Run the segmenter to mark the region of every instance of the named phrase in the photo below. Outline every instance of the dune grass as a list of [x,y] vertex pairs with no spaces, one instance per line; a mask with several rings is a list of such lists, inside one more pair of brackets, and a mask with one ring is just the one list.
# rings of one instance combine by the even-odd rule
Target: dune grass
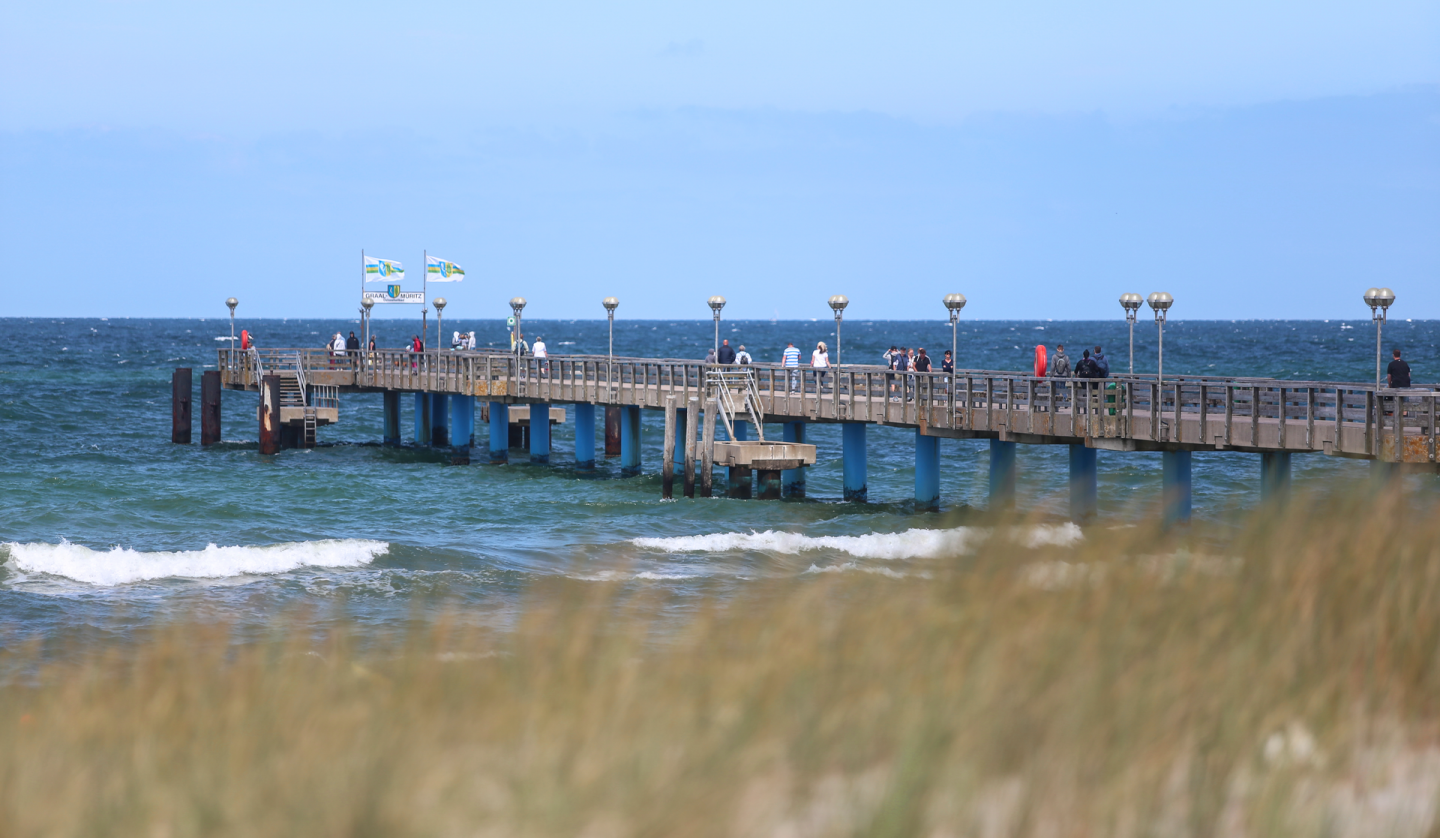
[[662,589],[557,579],[534,586],[513,631],[479,632],[442,620],[385,649],[339,630],[323,641],[277,630],[274,642],[231,644],[225,628],[197,619],[157,628],[141,643],[55,662],[38,641],[5,648],[9,666],[32,674],[0,686],[0,822],[6,835],[965,836],[1435,835],[1440,828],[1440,508],[1391,496],[1294,499],[1285,510],[1265,509],[1219,537],[1142,527],[1090,530],[1077,545],[1033,544],[1031,521],[1007,522],[965,556],[904,565],[904,577],[854,571],[758,582],[726,596],[679,603]]

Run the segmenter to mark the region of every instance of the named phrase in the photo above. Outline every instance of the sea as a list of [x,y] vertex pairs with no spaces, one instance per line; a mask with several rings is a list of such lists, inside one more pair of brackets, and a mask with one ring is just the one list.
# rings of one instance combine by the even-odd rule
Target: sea
[[[0,646],[24,637],[65,636],[124,641],[172,616],[197,614],[230,624],[237,641],[265,637],[282,618],[320,629],[341,622],[380,638],[441,614],[503,631],[540,581],[553,577],[665,588],[678,607],[774,581],[827,573],[922,574],[962,554],[986,522],[987,442],[942,440],[941,510],[917,510],[913,504],[913,430],[870,428],[867,503],[843,502],[840,436],[835,426],[812,425],[806,438],[819,448],[803,500],[660,499],[661,413],[643,411],[643,475],[624,478],[615,461],[602,461],[592,475],[573,469],[573,422],[557,426],[549,465],[533,465],[517,450],[508,465],[452,465],[447,451],[409,445],[411,399],[401,399],[405,446],[383,447],[380,395],[342,395],[339,424],[320,429],[318,448],[259,455],[253,393],[225,392],[222,443],[208,448],[192,445],[170,443],[170,380],[175,367],[193,367],[196,381],[230,342],[230,319],[0,318]],[[1165,372],[1363,382],[1374,380],[1375,330],[1369,318],[1346,321],[1171,321],[1165,325]],[[1091,538],[1096,528],[1128,526],[1153,512],[1161,477],[1160,454],[1099,452],[1099,521],[1085,531],[1066,522],[1068,453],[1064,446],[1020,446],[1017,502],[1057,541]],[[960,367],[1019,371],[1033,368],[1034,347],[1063,343],[1074,361],[1084,347],[1103,346],[1115,372],[1130,367],[1128,325],[1117,321],[962,321],[956,341]],[[1194,528],[1225,528],[1260,498],[1258,456],[1208,451],[1194,455]],[[613,327],[616,355],[702,359],[714,336],[711,320],[624,320]],[[925,346],[936,359],[953,339],[948,321],[850,321],[843,323],[842,362],[878,364],[889,345]],[[808,353],[820,339],[836,349],[835,322],[824,320],[721,322],[721,334],[762,361],[777,361],[788,340]],[[1436,381],[1440,321],[1391,320],[1385,327],[1385,349],[1403,347],[1417,384]],[[265,347],[319,347],[335,332],[361,331],[355,320],[240,320]],[[552,355],[605,353],[606,321],[526,319],[527,335],[543,337]],[[1314,454],[1294,458],[1294,486],[1321,490],[1368,479],[1369,464]],[[503,320],[446,319],[445,332],[474,330],[480,347],[509,348]],[[1155,371],[1157,325],[1144,317],[1134,328],[1134,370]],[[417,320],[375,320],[380,346],[400,348],[420,328]]]

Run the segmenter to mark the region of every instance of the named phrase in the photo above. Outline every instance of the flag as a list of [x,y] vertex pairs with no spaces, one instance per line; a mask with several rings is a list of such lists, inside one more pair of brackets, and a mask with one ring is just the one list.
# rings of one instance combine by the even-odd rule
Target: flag
[[465,272],[459,265],[436,257],[426,255],[426,277],[429,282],[457,282],[463,280]]
[[376,258],[366,256],[364,260],[365,282],[374,282],[378,281],[397,282],[404,279],[404,269],[401,262]]

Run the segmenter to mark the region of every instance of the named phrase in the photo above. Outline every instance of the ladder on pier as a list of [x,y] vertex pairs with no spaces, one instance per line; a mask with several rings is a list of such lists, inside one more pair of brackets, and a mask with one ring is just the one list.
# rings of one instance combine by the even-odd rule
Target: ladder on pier
[[759,441],[764,441],[764,414],[752,368],[742,367],[711,369],[706,371],[707,395],[716,400],[721,420],[726,427],[730,439],[735,439],[734,422],[748,419],[756,429]]

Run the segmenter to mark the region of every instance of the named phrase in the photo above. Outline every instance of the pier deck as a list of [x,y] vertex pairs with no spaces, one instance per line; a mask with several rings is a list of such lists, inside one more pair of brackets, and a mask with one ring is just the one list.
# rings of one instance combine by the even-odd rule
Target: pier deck
[[[878,366],[847,366],[825,370],[757,364],[750,368],[766,422],[859,423],[914,428],[923,436],[988,439],[1024,444],[1064,444],[1119,451],[1182,451],[1229,450],[1262,454],[1311,452],[1434,468],[1437,461],[1436,394],[1435,389],[1388,390],[1364,383],[1179,376],[1157,382],[1153,376],[1118,374],[1101,380],[1053,379],[1005,371],[958,370],[954,373],[895,373]],[[498,404],[581,404],[664,409],[668,397],[683,407],[693,397],[705,400],[705,363],[688,360],[593,356],[553,356],[546,360],[485,352],[358,352],[340,356],[323,350],[275,349],[248,351],[220,349],[219,368],[225,389],[257,390],[261,373],[297,373],[327,400],[347,392],[410,392],[468,396]]]

